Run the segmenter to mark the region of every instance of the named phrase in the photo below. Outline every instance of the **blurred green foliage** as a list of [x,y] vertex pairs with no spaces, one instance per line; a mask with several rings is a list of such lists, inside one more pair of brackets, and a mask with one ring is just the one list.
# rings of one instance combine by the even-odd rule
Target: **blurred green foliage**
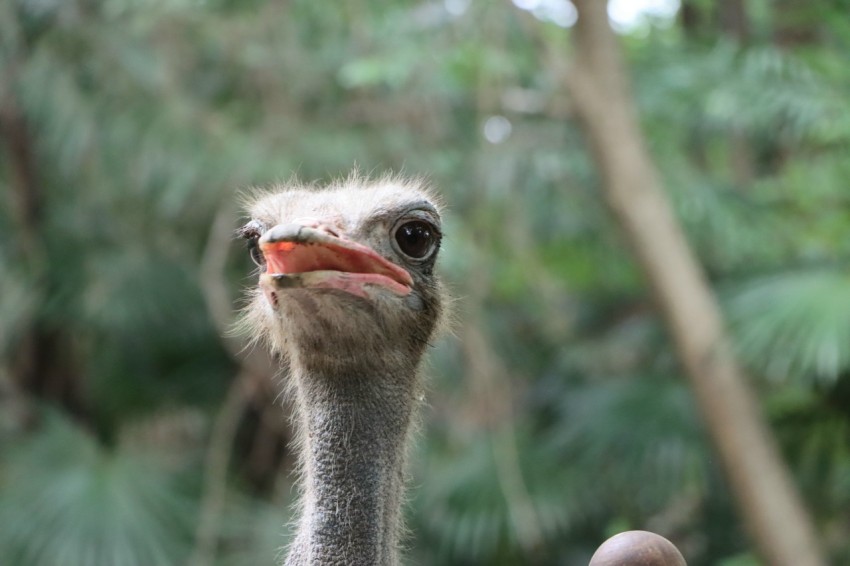
[[[0,215],[0,398],[4,414],[0,436],[0,563],[19,566],[184,564],[192,556],[207,467],[205,456],[214,422],[238,368],[202,293],[216,216],[236,209],[239,191],[297,176],[312,181],[343,175],[355,164],[368,173],[389,170],[428,175],[450,204],[442,269],[457,297],[455,331],[431,355],[429,403],[411,465],[408,554],[412,564],[584,564],[604,537],[627,528],[652,528],[676,540],[693,565],[755,563],[648,291],[594,187],[598,181],[554,68],[538,45],[542,37],[563,41],[562,63],[569,62],[568,31],[505,2],[474,0],[321,3],[304,0],[6,0],[0,4],[0,97],[3,205]],[[724,27],[713,11],[727,3],[686,2],[676,20],[647,20],[622,35],[646,136],[689,237],[725,307],[735,342],[830,553],[838,563],[850,560],[850,146],[850,27],[842,0],[819,0],[791,9],[789,2],[746,1],[747,34]],[[285,536],[292,495],[291,454],[284,448],[285,418],[271,389],[240,413],[214,554],[215,564],[271,564]],[[234,298],[251,283],[248,257],[233,252],[223,274]],[[501,130],[489,142],[484,128],[494,116]]]

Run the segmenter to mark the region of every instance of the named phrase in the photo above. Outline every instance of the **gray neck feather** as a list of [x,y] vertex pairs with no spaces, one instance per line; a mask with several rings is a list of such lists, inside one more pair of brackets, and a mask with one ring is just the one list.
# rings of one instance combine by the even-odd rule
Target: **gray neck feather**
[[405,448],[411,426],[413,409],[418,390],[416,368],[404,363],[396,363],[394,370],[354,368],[294,368],[298,416],[302,446],[303,496],[298,531],[285,562],[287,566],[319,565],[390,566],[398,564],[398,546],[401,528],[400,514],[403,495]]

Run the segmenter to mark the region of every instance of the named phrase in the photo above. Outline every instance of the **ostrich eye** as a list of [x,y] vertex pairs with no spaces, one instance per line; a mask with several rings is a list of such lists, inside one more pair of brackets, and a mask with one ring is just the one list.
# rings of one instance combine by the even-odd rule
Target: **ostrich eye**
[[261,250],[258,243],[259,238],[259,234],[255,234],[247,239],[247,245],[251,259],[256,265],[261,267],[265,265],[265,259]]
[[404,223],[397,228],[395,234],[395,240],[401,252],[410,257],[416,259],[422,259],[428,255],[433,249],[437,239],[435,229],[427,222],[417,220]]
[[265,259],[259,246],[259,240],[261,233],[261,229],[257,223],[253,221],[248,224],[237,231],[237,234],[246,240],[248,250],[251,258],[254,263],[261,267],[265,265]]

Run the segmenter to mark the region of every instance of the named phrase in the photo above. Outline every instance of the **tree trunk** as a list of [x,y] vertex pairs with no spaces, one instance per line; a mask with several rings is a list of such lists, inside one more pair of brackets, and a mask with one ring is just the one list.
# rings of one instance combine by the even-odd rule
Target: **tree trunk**
[[747,43],[750,35],[750,27],[745,4],[742,0],[724,0],[718,3],[718,15],[720,31],[726,35],[736,40],[739,44],[743,45]]
[[[788,50],[812,44],[817,42],[824,15],[829,13],[829,9],[824,9],[832,3],[819,1],[815,2],[798,2],[791,0],[777,0],[771,4],[771,12],[773,23],[773,40],[775,44],[784,49]],[[840,13],[841,8],[836,8],[836,13]]]
[[[0,157],[8,174],[8,190],[6,196],[11,218],[17,233],[17,249],[13,248],[14,261],[25,266],[18,272],[25,274],[36,304],[43,302],[48,295],[47,254],[43,231],[44,195],[39,184],[34,141],[29,122],[14,89],[18,61],[11,61],[0,77]],[[70,413],[82,418],[86,413],[81,387],[81,380],[74,367],[71,347],[61,331],[48,328],[36,319],[26,321],[17,332],[7,369],[15,388],[41,398],[53,400],[67,408]]]
[[760,414],[756,400],[732,354],[724,332],[721,312],[664,194],[660,177],[644,144],[617,42],[607,20],[606,2],[599,0],[574,0],[580,16],[574,31],[575,64],[565,78],[577,114],[602,178],[601,191],[625,233],[654,292],[695,395],[699,407],[730,484],[744,521],[764,561],[775,566],[814,566],[824,564],[809,517],[779,455],[774,440]]
[[712,3],[708,3],[697,0],[682,0],[679,15],[679,21],[686,34],[691,38],[706,41],[715,41],[718,32],[737,41],[741,44],[746,44],[750,36],[750,25],[744,0],[721,0]]

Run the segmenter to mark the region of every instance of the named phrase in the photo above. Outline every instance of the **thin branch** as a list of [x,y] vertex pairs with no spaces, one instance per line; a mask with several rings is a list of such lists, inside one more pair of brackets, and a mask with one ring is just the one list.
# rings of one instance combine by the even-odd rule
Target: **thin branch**
[[214,563],[220,523],[220,519],[223,513],[227,494],[227,475],[232,449],[239,424],[250,399],[248,383],[252,377],[243,370],[234,380],[229,390],[224,403],[216,416],[205,461],[204,486],[195,538],[195,544],[192,556],[188,562],[189,566],[210,566]]
[[462,332],[462,345],[467,366],[467,372],[473,389],[473,397],[481,402],[478,413],[484,425],[491,430],[491,441],[497,477],[507,508],[512,527],[522,548],[530,556],[541,547],[543,540],[543,527],[522,470],[514,421],[509,372],[482,329],[480,319],[474,314],[480,312],[482,301],[490,286],[488,281],[477,280],[470,292],[468,303],[469,313]]
[[236,311],[225,274],[230,251],[232,247],[237,216],[236,199],[226,198],[219,207],[212,223],[200,264],[199,273],[199,283],[208,311],[226,349],[239,364],[249,369],[252,374],[272,376],[278,372],[279,366],[264,349],[256,348],[247,348],[244,340],[233,333],[234,312]]
[[270,356],[259,349],[247,350],[243,341],[231,333],[234,309],[225,275],[236,219],[236,206],[232,199],[226,199],[219,208],[212,223],[199,269],[200,287],[211,317],[226,348],[240,368],[214,421],[206,458],[204,485],[194,550],[189,562],[190,566],[209,566],[214,563],[221,516],[223,512],[227,493],[227,474],[234,442],[240,421],[250,402],[261,391],[267,390],[277,368]]

